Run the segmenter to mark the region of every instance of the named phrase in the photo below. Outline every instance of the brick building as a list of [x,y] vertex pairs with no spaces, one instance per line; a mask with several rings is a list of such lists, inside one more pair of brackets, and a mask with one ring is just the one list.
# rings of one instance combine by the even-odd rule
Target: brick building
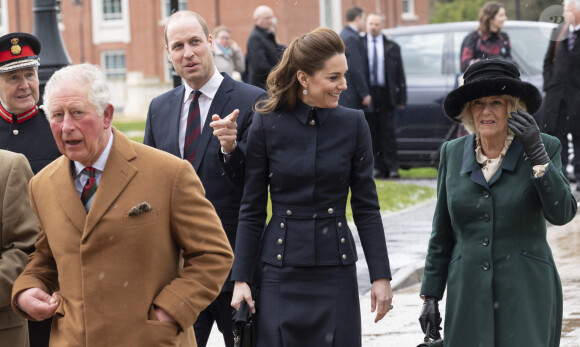
[[[170,8],[170,0],[60,0],[59,28],[72,63],[88,62],[100,65],[106,72],[112,91],[112,99],[117,111],[131,117],[145,117],[149,100],[172,87],[171,68],[165,56],[164,27]],[[350,6],[358,6],[369,12],[380,12],[385,14],[387,27],[428,23],[429,11],[429,0],[206,0],[179,0],[180,8],[196,11],[205,18],[211,31],[215,26],[225,24],[231,29],[232,38],[245,50],[246,40],[253,27],[253,11],[259,5],[268,5],[273,9],[278,21],[277,39],[281,43],[289,43],[294,37],[320,26],[328,26],[340,32],[344,24],[344,13]],[[33,9],[35,0],[0,0],[0,34],[16,31],[33,32],[34,20]]]

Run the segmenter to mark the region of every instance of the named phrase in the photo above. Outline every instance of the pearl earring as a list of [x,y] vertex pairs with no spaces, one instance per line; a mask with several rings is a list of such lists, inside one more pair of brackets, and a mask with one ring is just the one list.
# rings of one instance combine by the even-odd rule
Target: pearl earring
[[304,89],[303,92],[304,95],[307,95],[308,93],[307,89]]

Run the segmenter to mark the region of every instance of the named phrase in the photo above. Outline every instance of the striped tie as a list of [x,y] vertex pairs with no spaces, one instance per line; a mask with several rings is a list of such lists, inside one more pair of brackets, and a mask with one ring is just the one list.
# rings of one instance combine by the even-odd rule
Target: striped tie
[[200,112],[198,99],[202,93],[199,91],[192,92],[193,96],[189,109],[184,145],[184,159],[185,159],[192,163],[194,162],[197,150],[198,142],[201,129],[200,118]]
[[574,31],[570,31],[568,39],[568,45],[569,51],[572,51],[574,47],[575,43],[575,33]]
[[97,184],[95,176],[95,169],[92,167],[85,167],[82,172],[86,174],[88,178],[83,188],[81,195],[81,200],[87,212],[88,212],[92,204],[97,187]]

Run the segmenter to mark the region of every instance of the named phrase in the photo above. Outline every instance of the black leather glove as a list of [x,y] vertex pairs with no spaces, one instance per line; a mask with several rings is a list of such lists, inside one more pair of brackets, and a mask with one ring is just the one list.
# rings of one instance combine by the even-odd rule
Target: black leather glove
[[441,339],[441,335],[439,331],[441,329],[440,325],[442,320],[438,307],[438,299],[434,297],[430,296],[425,296],[424,302],[422,308],[419,320],[423,333],[427,334],[427,329],[429,329],[428,337],[434,340],[438,340]]
[[518,138],[522,144],[525,153],[533,166],[547,164],[550,160],[541,138],[540,131],[533,117],[528,113],[522,110],[518,110],[518,112],[512,112],[509,114],[513,117],[508,119],[508,126]]

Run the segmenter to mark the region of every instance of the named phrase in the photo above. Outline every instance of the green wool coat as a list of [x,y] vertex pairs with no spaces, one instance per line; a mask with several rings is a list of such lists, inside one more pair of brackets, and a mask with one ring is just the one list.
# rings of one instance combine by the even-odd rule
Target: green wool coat
[[546,239],[546,220],[555,225],[562,225],[572,220],[576,213],[577,205],[568,183],[561,171],[560,144],[556,138],[542,133],[542,138],[551,161],[542,177],[534,178],[531,164],[525,156],[520,141],[515,137],[496,173],[487,183],[475,158],[475,139],[473,134],[448,142],[442,145],[438,175],[438,197],[420,294],[442,298],[447,284],[447,294],[444,327],[445,347],[551,347],[559,345],[562,321],[562,288],[551,250]]

